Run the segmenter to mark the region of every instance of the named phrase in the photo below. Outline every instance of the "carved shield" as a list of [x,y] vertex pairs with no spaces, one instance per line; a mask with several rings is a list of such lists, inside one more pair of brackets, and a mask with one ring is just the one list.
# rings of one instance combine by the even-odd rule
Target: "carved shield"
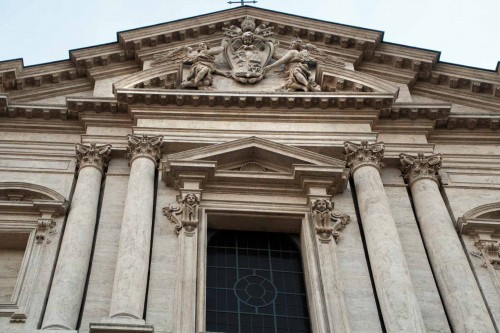
[[232,70],[231,74],[233,79],[239,82],[253,84],[263,79],[265,73],[263,70],[265,66],[271,57],[274,51],[274,44],[256,35],[251,43],[248,42],[244,43],[242,37],[238,37],[231,39],[224,49],[224,55]]

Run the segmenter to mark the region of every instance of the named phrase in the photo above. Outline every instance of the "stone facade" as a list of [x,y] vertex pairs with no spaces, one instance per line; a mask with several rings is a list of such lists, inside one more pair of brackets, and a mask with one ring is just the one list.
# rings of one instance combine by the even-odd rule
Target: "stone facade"
[[0,332],[160,332],[193,333],[206,331],[207,235],[211,229],[295,233],[300,243],[312,332],[481,332],[498,332],[500,317],[500,73],[438,62],[440,53],[383,42],[380,32],[247,7],[240,8],[119,33],[117,43],[72,51],[70,60],[24,68],[19,60],[0,62]]

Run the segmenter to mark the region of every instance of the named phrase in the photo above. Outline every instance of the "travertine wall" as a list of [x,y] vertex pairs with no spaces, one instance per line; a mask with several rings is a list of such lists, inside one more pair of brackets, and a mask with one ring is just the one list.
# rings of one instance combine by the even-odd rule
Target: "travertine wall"
[[[500,138],[499,133],[500,73],[440,63],[438,53],[383,42],[381,32],[317,21],[254,8],[244,7],[191,19],[119,33],[119,42],[71,52],[71,60],[26,68],[18,61],[0,62],[0,332],[60,332],[105,333],[113,330],[168,333],[193,333],[204,330],[206,234],[208,228],[267,231],[293,233],[300,240],[313,333],[430,332],[493,332],[500,327]],[[345,63],[345,68],[328,60],[309,70],[323,92],[276,91],[283,83],[283,76],[272,71],[260,83],[245,86],[225,76],[214,76],[213,86],[206,89],[172,89],[189,71],[191,64],[172,63],[151,67],[155,55],[201,42],[220,46],[224,27],[238,23],[248,15],[273,26],[276,39],[285,50],[296,36]],[[95,191],[97,218],[83,226],[79,217],[68,230],[67,218],[83,162],[97,189],[102,174],[102,187]],[[90,250],[66,261],[90,258],[79,262],[82,275],[78,290],[62,290],[65,297],[72,300],[72,309],[49,297],[61,291],[69,277],[55,277],[57,262],[63,262],[62,239],[66,236],[71,244]],[[320,230],[312,203],[316,200],[333,200],[335,212],[349,215],[350,224]],[[199,219],[184,221],[169,206],[191,195],[199,199]],[[75,159],[74,143],[112,145],[110,162],[92,153]],[[248,161],[258,163],[266,172],[239,172]],[[131,173],[130,157],[139,154],[142,168]],[[218,69],[230,69],[221,53],[213,60]],[[56,317],[63,312],[77,323],[58,323]],[[400,153],[410,154],[404,173],[401,169]],[[55,319],[47,331],[41,329],[49,314]],[[345,157],[345,141],[352,141],[352,149]],[[432,163],[425,159],[433,153],[441,155]],[[15,251],[4,239],[16,242]],[[147,141],[156,136],[156,146]],[[82,298],[70,298],[81,291]]]

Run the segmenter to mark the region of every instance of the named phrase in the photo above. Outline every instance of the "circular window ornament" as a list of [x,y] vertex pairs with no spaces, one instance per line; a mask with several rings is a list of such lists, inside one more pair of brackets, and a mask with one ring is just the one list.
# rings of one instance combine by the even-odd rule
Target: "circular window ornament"
[[275,299],[277,293],[276,288],[273,283],[269,280],[265,278],[255,275],[249,275],[239,279],[234,286],[234,291],[239,300],[248,305],[256,307],[260,307],[265,306],[272,303]]

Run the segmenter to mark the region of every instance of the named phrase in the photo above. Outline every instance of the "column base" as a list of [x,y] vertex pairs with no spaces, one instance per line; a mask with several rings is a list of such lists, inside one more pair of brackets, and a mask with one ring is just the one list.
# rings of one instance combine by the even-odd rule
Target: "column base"
[[146,325],[144,320],[140,319],[109,318],[106,318],[103,322],[99,323],[90,323],[89,328],[89,333],[150,333],[154,333],[154,326],[150,325]]

